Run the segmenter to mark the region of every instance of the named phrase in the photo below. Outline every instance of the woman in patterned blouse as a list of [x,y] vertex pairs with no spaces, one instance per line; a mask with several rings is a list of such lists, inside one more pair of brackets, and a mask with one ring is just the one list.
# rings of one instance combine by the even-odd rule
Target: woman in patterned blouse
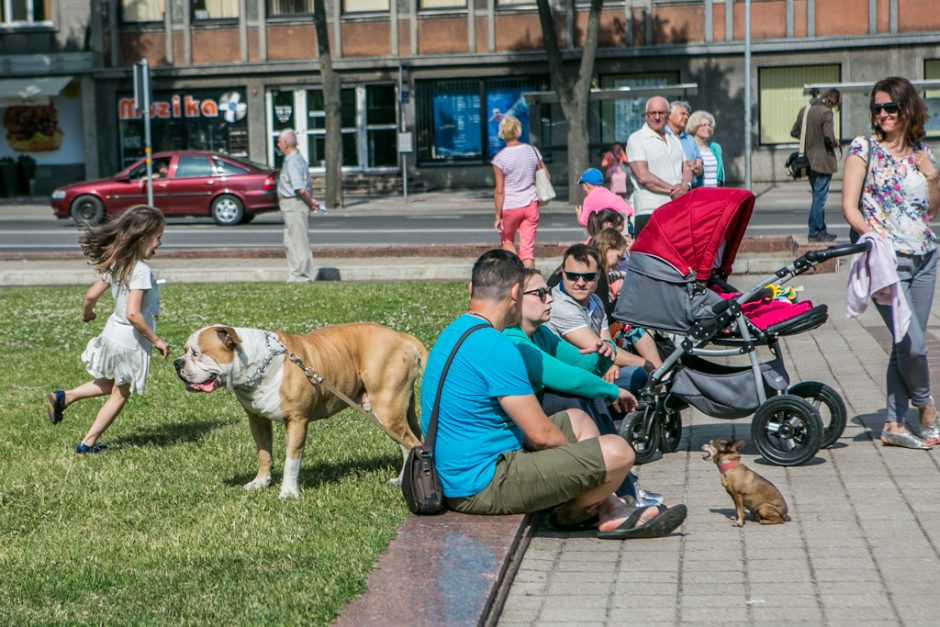
[[[873,134],[868,137],[858,137],[853,140],[845,160],[842,201],[843,215],[851,227],[859,233],[874,232],[887,240],[895,251],[901,288],[913,314],[906,336],[895,339],[887,368],[887,413],[881,439],[884,444],[926,449],[940,442],[940,427],[930,389],[925,332],[934,294],[937,261],[936,238],[929,225],[940,205],[937,169],[932,151],[923,141],[927,112],[925,102],[906,78],[890,77],[876,83],[871,93],[870,106]],[[910,433],[903,424],[910,404],[920,409],[920,439]],[[875,305],[889,329],[893,329],[890,305]]]

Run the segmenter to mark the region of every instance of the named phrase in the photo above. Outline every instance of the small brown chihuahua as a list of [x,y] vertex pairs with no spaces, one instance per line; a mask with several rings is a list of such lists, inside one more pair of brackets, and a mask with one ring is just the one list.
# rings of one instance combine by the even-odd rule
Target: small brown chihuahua
[[751,513],[757,522],[768,525],[781,524],[790,520],[786,503],[778,489],[769,481],[741,463],[739,451],[746,444],[746,440],[731,442],[721,439],[714,439],[702,446],[704,461],[714,461],[720,471],[722,485],[733,499],[736,510],[735,526],[742,527],[745,522],[745,506]]

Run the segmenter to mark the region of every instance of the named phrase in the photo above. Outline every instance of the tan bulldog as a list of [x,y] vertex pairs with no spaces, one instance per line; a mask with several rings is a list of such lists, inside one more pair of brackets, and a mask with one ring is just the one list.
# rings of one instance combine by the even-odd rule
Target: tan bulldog
[[[346,408],[346,404],[323,386],[315,387],[300,368],[286,357],[285,347],[298,356],[333,386],[374,414],[400,446],[404,457],[419,442],[420,428],[416,419],[414,385],[426,362],[427,350],[419,340],[409,334],[371,323],[355,323],[324,327],[301,336],[248,328],[212,325],[192,333],[185,343],[185,353],[173,362],[188,391],[211,393],[222,386],[233,391],[245,410],[257,448],[258,468],[255,478],[243,487],[249,490],[270,486],[271,481],[272,453],[272,421],[284,422],[286,432],[286,456],[280,498],[299,496],[298,477],[309,421],[328,418]],[[400,482],[400,476],[391,483]]]

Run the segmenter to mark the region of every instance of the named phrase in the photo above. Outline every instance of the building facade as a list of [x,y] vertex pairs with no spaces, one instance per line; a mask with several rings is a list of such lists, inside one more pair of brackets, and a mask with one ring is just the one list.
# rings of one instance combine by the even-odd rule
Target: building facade
[[[0,158],[30,153],[38,162],[37,192],[69,180],[114,173],[143,156],[143,121],[133,108],[132,65],[142,58],[149,62],[153,79],[153,151],[182,148],[218,150],[276,167],[281,162],[275,141],[280,128],[297,129],[301,148],[315,175],[323,170],[324,113],[311,0],[0,0],[0,105],[9,128],[21,118],[50,116],[53,112],[24,112],[24,107],[52,107],[56,124],[46,121],[32,143],[20,137],[34,128],[7,131],[7,142],[0,141]],[[482,187],[491,184],[490,160],[500,146],[495,130],[501,115],[512,112],[523,121],[525,134],[550,158],[554,176],[565,176],[566,125],[558,105],[528,101],[522,94],[551,89],[535,0],[325,0],[334,67],[342,77],[343,171],[350,183],[374,189],[399,189],[406,171],[409,185],[423,188]],[[796,144],[788,132],[804,102],[803,84],[859,82],[896,74],[916,79],[940,79],[940,15],[928,0],[755,0],[751,3],[753,180],[784,180],[783,163]],[[697,84],[691,103],[716,115],[716,140],[723,145],[729,180],[741,181],[744,171],[744,2],[728,0],[604,0],[594,80],[597,87]],[[643,98],[592,102],[589,137],[596,160],[611,141],[622,141],[642,123]],[[579,0],[552,0],[562,54],[576,63],[586,28],[589,5]],[[868,129],[867,95],[848,94],[836,125],[845,142]],[[940,137],[940,101],[930,92],[930,136]]]

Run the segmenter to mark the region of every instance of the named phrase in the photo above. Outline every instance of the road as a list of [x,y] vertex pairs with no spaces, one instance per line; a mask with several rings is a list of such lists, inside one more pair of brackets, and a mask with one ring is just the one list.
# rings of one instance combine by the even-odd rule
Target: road
[[[314,247],[356,247],[386,245],[496,243],[491,214],[479,209],[464,211],[452,211],[440,214],[358,213],[345,210],[341,213],[311,217],[310,240]],[[250,224],[233,227],[218,227],[208,218],[170,218],[163,240],[163,249],[282,247],[282,222],[278,212],[260,215]],[[50,209],[38,206],[11,212],[0,212],[0,253],[76,252],[78,231],[71,220],[56,220]],[[805,233],[805,211],[771,209],[754,211],[747,235],[785,235]],[[540,241],[573,242],[583,238],[583,232],[567,212],[551,211],[543,214],[538,233]],[[847,231],[836,211],[827,211],[827,221],[840,237],[847,237]]]

